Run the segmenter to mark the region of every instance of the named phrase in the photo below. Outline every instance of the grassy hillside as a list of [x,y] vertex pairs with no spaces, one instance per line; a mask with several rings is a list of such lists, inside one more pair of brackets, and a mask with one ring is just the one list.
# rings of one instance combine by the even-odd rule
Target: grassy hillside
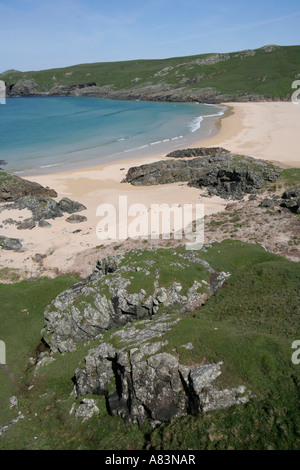
[[0,74],[0,79],[5,80],[8,85],[12,85],[21,79],[34,79],[39,86],[39,92],[48,92],[53,87],[59,85],[67,86],[86,83],[96,83],[96,87],[109,87],[110,92],[134,92],[142,95],[151,92],[169,92],[191,93],[225,95],[237,95],[241,96],[245,94],[259,95],[265,97],[288,98],[293,91],[291,85],[299,73],[300,53],[300,46],[266,46],[259,49],[223,54],[204,54],[195,56],[172,58],[161,60],[136,60],[132,61],[82,64],[64,68],[26,72],[10,71]]
[[[207,360],[224,362],[223,374],[217,379],[222,387],[231,387],[244,383],[253,393],[253,397],[248,404],[204,414],[177,419],[154,430],[146,426],[140,428],[136,425],[125,426],[121,418],[108,416],[104,396],[89,396],[96,400],[100,413],[82,424],[69,412],[74,402],[72,378],[78,363],[98,341],[94,340],[87,344],[78,344],[76,351],[62,355],[57,352],[55,362],[48,365],[34,378],[34,366],[27,362],[40,342],[40,332],[43,322],[43,310],[47,302],[75,280],[69,277],[21,283],[8,286],[0,286],[2,302],[0,307],[1,333],[9,348],[8,369],[1,370],[0,381],[1,398],[0,403],[1,425],[14,418],[18,411],[9,409],[8,397],[17,394],[24,418],[8,429],[6,435],[0,439],[0,449],[140,449],[150,447],[156,449],[299,449],[300,422],[299,401],[300,366],[291,362],[291,343],[299,337],[299,291],[300,269],[298,264],[267,252],[261,246],[229,240],[220,243],[215,243],[207,252],[201,253],[201,257],[216,267],[231,273],[226,285],[198,311],[184,315],[179,324],[167,333],[165,351],[179,355],[182,364],[192,364]],[[131,252],[130,256],[141,264],[140,252]],[[194,348],[188,351],[182,345],[192,341]],[[165,256],[174,257],[173,249],[165,250]],[[172,307],[170,313],[176,317],[179,313]],[[106,332],[104,340],[108,340],[112,332]],[[176,249],[179,254],[185,247]]]

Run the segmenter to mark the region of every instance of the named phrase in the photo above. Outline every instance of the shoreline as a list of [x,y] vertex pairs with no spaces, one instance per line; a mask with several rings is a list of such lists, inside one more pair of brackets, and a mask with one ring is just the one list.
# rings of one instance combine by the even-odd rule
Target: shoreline
[[[151,135],[145,134],[143,141],[139,141],[123,139],[113,140],[108,145],[91,140],[84,140],[71,147],[67,143],[64,150],[61,154],[59,147],[58,149],[53,148],[47,158],[42,156],[44,152],[41,150],[42,159],[32,159],[28,154],[28,161],[22,159],[23,164],[23,168],[14,167],[14,159],[9,163],[7,170],[9,173],[17,175],[23,178],[30,176],[36,176],[60,173],[65,172],[118,162],[147,157],[154,155],[165,155],[173,151],[191,146],[209,136],[214,136],[218,133],[217,124],[221,116],[226,113],[227,109],[226,105],[211,105],[207,103],[180,103],[194,106],[190,111],[190,115],[186,117],[186,121],[180,130],[170,127],[163,132],[156,135],[152,134]],[[176,117],[175,110],[173,110],[174,118]],[[70,99],[77,99],[77,97],[70,97]],[[179,109],[178,116],[182,115]],[[72,161],[70,161],[70,155],[72,155]],[[89,99],[84,96],[84,100]],[[169,120],[165,120],[166,125]],[[134,134],[133,127],[131,132]]]
[[[65,221],[69,214],[51,221],[52,228],[36,227],[32,230],[18,230],[15,225],[4,225],[1,232],[5,237],[22,239],[24,252],[1,251],[0,267],[12,268],[27,271],[32,275],[40,275],[55,276],[59,273],[78,272],[85,276],[91,273],[97,260],[104,252],[95,248],[110,245],[118,240],[108,240],[104,242],[97,237],[96,228],[100,219],[96,214],[98,205],[107,203],[118,206],[118,196],[127,196],[128,205],[142,202],[149,209],[152,204],[204,204],[206,216],[223,211],[230,201],[215,196],[210,198],[204,197],[199,189],[190,187],[185,183],[178,183],[150,186],[134,186],[128,183],[121,183],[130,167],[165,159],[165,155],[157,154],[150,156],[118,161],[89,167],[42,175],[32,175],[25,178],[56,190],[58,194],[57,202],[63,197],[68,197],[85,205],[88,209],[79,213],[87,217],[87,222],[71,224]],[[219,132],[213,136],[195,143],[193,147],[205,147],[220,146],[234,152],[269,161],[277,161],[282,165],[300,167],[300,148],[298,144],[300,133],[300,107],[290,103],[233,103],[227,106],[229,111],[218,120]],[[1,213],[0,224],[7,218],[26,218],[30,215],[22,210],[15,214],[8,210]],[[47,255],[39,262],[34,261],[37,253]],[[132,241],[132,249],[137,246]]]

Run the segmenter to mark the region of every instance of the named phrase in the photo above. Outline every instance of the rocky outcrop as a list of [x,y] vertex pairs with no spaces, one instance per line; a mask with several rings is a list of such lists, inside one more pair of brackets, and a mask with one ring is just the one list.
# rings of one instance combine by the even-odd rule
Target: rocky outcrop
[[8,205],[1,206],[1,210],[13,210],[17,209],[20,210],[27,209],[32,212],[32,220],[37,221],[44,219],[53,219],[57,217],[62,217],[63,213],[58,204],[55,200],[49,197],[30,195],[28,196],[21,197],[12,204]]
[[[100,261],[93,274],[62,293],[47,307],[44,313],[46,324],[42,332],[44,340],[49,346],[52,352],[65,352],[74,349],[76,343],[85,341],[96,337],[111,329],[123,326],[130,322],[144,318],[151,319],[164,307],[176,306],[179,312],[188,312],[200,308],[225,282],[229,274],[216,272],[210,265],[196,256],[192,260],[189,256],[170,252],[170,261],[162,268],[159,261],[160,257],[160,252],[156,250],[151,253],[151,259],[139,260],[143,253],[132,254],[132,259],[127,259],[122,256],[110,257]],[[181,282],[170,280],[167,284],[159,278],[168,276],[167,272],[174,270],[173,266],[178,261],[183,279]],[[184,281],[184,274],[185,270],[195,270],[195,280],[187,285]],[[135,290],[134,286],[138,279],[139,286],[145,287]]]
[[7,95],[11,97],[26,96],[33,96],[39,94],[39,87],[37,83],[36,83],[34,79],[20,79],[19,81],[7,89]]
[[0,235],[0,247],[3,249],[7,250],[11,250],[18,251],[22,249],[22,245],[20,240],[18,239],[10,238]]
[[177,182],[187,182],[192,186],[202,188],[206,188],[209,195],[217,195],[226,199],[241,199],[245,194],[254,192],[263,187],[269,182],[276,180],[282,174],[280,168],[270,164],[265,161],[256,159],[247,156],[218,152],[207,157],[195,158],[188,160],[165,160],[130,168],[123,182],[128,182],[134,185],[146,185],[165,184]]
[[248,402],[251,394],[243,385],[232,389],[222,389],[212,384],[221,373],[222,362],[188,366],[181,365],[177,357],[167,352],[160,351],[169,343],[164,338],[165,334],[173,328],[181,320],[171,315],[163,315],[156,319],[138,322],[134,326],[128,325],[121,330],[114,333],[111,338],[116,338],[123,343],[125,347],[117,348],[106,342],[91,350],[84,360],[75,371],[75,390],[78,397],[89,394],[100,395],[105,395],[109,414],[121,416],[128,423],[136,422],[141,425],[147,420],[153,426],[190,414],[194,415]]
[[57,197],[57,193],[53,189],[45,188],[38,183],[32,182],[14,175],[10,175],[4,172],[0,172],[0,202],[7,201],[15,201],[22,197],[31,195],[51,197]]
[[[171,420],[191,414],[195,415],[246,403],[251,399],[252,393],[242,385],[227,389],[217,380],[222,372],[222,361],[210,362],[203,357],[189,365],[181,364],[179,351],[183,348],[193,351],[193,344],[176,344],[176,356],[169,347],[174,329],[178,329],[185,314],[199,308],[222,286],[230,274],[216,272],[210,264],[199,257],[199,252],[167,249],[159,250],[151,248],[99,260],[93,274],[58,296],[45,310],[46,325],[42,332],[43,340],[50,348],[50,354],[46,352],[37,364],[34,375],[40,374],[40,368],[54,361],[53,354],[75,351],[77,342],[85,342],[86,347],[92,339],[94,346],[82,360],[74,372],[74,391],[76,399],[69,412],[82,422],[100,412],[96,401],[89,395],[101,395],[105,397],[108,414],[122,417],[126,424],[133,423],[143,424],[146,420],[154,427]],[[133,292],[137,282],[145,288]],[[172,270],[177,279],[167,277]],[[191,283],[194,273],[196,278]]]
[[36,223],[33,218],[28,218],[24,220],[24,221],[17,224],[17,229],[22,230],[29,229],[29,230],[33,229],[36,225]]
[[62,217],[65,212],[72,214],[69,218],[68,222],[74,223],[87,220],[84,216],[73,214],[78,211],[86,210],[86,207],[78,202],[73,201],[67,198],[64,198],[58,202],[50,197],[30,195],[28,196],[20,197],[12,204],[3,205],[0,209],[0,213],[4,210],[20,210],[27,209],[32,212],[32,218],[27,219],[17,225],[19,229],[33,228],[35,226],[35,222],[44,221],[38,226],[44,226],[49,227],[49,225],[45,223],[45,219],[54,219],[58,217]]
[[282,196],[281,206],[284,207],[288,208],[291,212],[298,214],[300,214],[300,188],[298,187],[294,187],[296,188],[291,188],[285,191],[283,195]]
[[199,147],[201,148],[191,148],[176,150],[166,155],[166,157],[173,158],[183,158],[198,157],[213,156],[217,154],[224,153],[229,153],[231,152],[221,147],[213,147],[209,148],[203,147]]
[[66,219],[66,222],[74,224],[77,223],[81,223],[87,221],[87,217],[78,214],[74,214],[72,215]]
[[82,204],[76,201],[76,202],[66,197],[64,197],[58,202],[58,206],[62,212],[66,212],[70,214],[71,214],[85,210],[86,210],[86,207]]
[[[225,94],[211,87],[198,88],[192,89],[186,86],[196,82],[188,79],[188,84],[181,85],[157,84],[159,85],[149,84],[148,86],[128,88],[121,90],[116,90],[110,86],[94,86],[78,89],[69,94],[75,94],[78,96],[89,96],[112,99],[123,100],[158,101],[159,102],[199,102],[211,104],[215,104],[235,102],[248,102],[250,101],[259,102],[268,100],[273,101],[288,101],[284,98],[272,97],[267,97],[255,93]],[[62,90],[60,96],[65,96]]]
[[80,95],[80,91],[84,89],[96,86],[96,82],[90,82],[88,83],[77,84],[65,86],[66,85],[56,85],[49,90],[48,95],[55,96],[73,96]]

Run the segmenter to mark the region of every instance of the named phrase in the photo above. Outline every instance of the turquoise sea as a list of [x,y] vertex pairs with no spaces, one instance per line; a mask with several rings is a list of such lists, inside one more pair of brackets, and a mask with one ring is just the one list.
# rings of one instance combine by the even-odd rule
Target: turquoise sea
[[105,163],[110,161],[169,152],[178,148],[183,148],[208,136],[215,132],[215,122],[227,108],[196,103],[177,103],[134,101],[123,101],[97,98],[77,97],[29,97],[27,98],[8,98],[5,105],[0,105],[0,159],[7,162],[5,170],[22,174],[37,174]]

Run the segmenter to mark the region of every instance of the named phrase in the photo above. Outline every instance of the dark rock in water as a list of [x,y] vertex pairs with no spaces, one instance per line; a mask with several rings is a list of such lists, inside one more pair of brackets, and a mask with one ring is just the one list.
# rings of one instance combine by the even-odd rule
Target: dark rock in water
[[214,147],[210,148],[202,147],[199,148],[191,148],[179,150],[176,150],[166,155],[166,157],[175,158],[200,157],[199,156],[205,157],[203,156],[213,156],[220,153],[229,153],[231,152],[221,147]]
[[19,239],[10,238],[0,235],[0,247],[1,247],[6,250],[13,250],[17,251],[22,249],[22,245]]
[[30,218],[26,219],[22,222],[18,223],[17,228],[18,230],[33,229],[36,225],[36,223],[33,218]]
[[50,223],[43,219],[41,219],[40,221],[39,219],[38,225],[39,227],[46,228],[50,228],[53,226]]
[[209,195],[217,195],[226,199],[242,199],[245,194],[250,193],[263,187],[269,182],[273,181],[281,175],[282,171],[280,168],[261,160],[259,160],[246,156],[224,153],[218,153],[213,156],[199,158],[196,157],[190,160],[166,160],[152,163],[130,168],[123,182],[128,182],[134,185],[145,185],[164,184],[187,181],[192,186],[202,188],[206,188]]
[[66,219],[67,222],[72,223],[79,223],[87,221],[87,217],[80,215],[74,214],[72,215]]
[[42,186],[40,184],[23,179],[15,175],[10,175],[4,172],[0,172],[0,201],[15,201],[20,198],[26,196],[34,195],[38,196],[53,197],[57,197],[57,193],[53,190]]
[[72,214],[76,212],[79,212],[83,210],[86,210],[86,207],[82,204],[78,202],[73,201],[66,197],[63,197],[58,203],[58,205],[62,212],[66,212],[70,214]]

